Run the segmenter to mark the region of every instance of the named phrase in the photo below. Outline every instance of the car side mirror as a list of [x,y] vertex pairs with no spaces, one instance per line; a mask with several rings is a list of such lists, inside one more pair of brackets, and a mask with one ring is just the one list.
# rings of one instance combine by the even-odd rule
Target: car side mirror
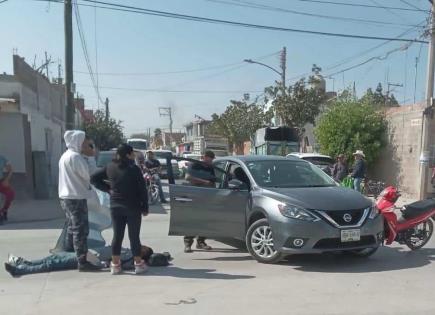
[[228,188],[232,190],[248,190],[248,185],[245,183],[237,179],[233,179],[228,182]]

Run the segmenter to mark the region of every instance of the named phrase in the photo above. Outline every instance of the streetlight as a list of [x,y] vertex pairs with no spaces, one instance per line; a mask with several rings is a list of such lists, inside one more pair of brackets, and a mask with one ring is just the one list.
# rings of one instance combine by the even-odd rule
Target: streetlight
[[282,84],[285,90],[286,83],[285,85],[286,62],[286,47],[282,47],[284,48],[281,51],[281,60],[280,64],[281,68],[281,71],[278,70],[266,64],[250,59],[244,59],[244,63],[245,62],[252,64],[257,64],[265,67],[273,71],[279,75],[280,75]]

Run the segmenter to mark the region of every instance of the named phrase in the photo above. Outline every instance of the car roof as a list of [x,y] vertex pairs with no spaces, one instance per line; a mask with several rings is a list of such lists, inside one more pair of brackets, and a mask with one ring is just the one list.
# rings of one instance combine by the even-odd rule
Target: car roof
[[237,156],[232,156],[220,157],[216,159],[216,161],[221,160],[239,161],[243,162],[264,161],[277,161],[281,160],[286,161],[291,160],[300,161],[300,159],[296,157],[291,156],[289,157],[278,156],[272,155],[241,155]]
[[160,150],[151,150],[149,151],[156,152],[171,153],[173,152],[169,150],[164,150],[158,149]]
[[293,152],[295,153],[291,153],[286,157],[295,156],[300,158],[309,157],[320,157],[333,159],[330,156],[317,153],[301,153]]
[[126,142],[133,141],[147,142],[147,140],[146,139],[136,138],[130,138],[126,140],[128,141]]

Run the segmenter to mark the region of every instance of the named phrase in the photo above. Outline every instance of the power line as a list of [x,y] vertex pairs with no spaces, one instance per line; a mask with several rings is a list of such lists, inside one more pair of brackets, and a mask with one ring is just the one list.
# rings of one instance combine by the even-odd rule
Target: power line
[[78,30],[82,48],[84,54],[85,60],[91,80],[98,99],[99,104],[100,103],[104,103],[101,98],[98,87],[98,84],[95,78],[95,77],[90,60],[86,42],[86,38],[85,38],[83,30],[83,26],[78,6],[77,1],[74,1],[74,12],[76,17],[77,25]]
[[[234,63],[224,64],[220,65],[198,68],[183,70],[170,71],[162,72],[101,72],[97,74],[107,76],[153,76],[162,75],[179,74],[199,72],[203,72],[213,70],[223,69],[241,65],[247,63],[243,62],[236,62]],[[281,52],[275,52],[270,54],[254,58],[261,60],[273,56],[277,55]],[[73,71],[76,73],[85,74],[89,73],[85,71]]]
[[336,1],[314,0],[293,0],[295,1],[313,3],[329,5],[343,6],[358,7],[366,8],[379,9],[386,9],[402,11],[426,12],[430,12],[430,10],[418,9],[405,8],[401,7],[397,7],[378,5],[372,5],[360,3],[353,3]]
[[416,9],[417,10],[421,10],[421,9],[413,4],[412,4],[405,0],[400,0],[400,2],[401,2],[412,8]]
[[[104,86],[100,86],[100,89],[116,90],[129,91],[145,92],[156,93],[175,93],[198,94],[226,94],[247,93],[260,93],[263,91],[257,90],[180,90],[158,89],[152,89],[132,88],[118,87]],[[79,86],[86,87],[93,87],[92,85],[88,85],[78,84]]]
[[237,0],[234,2],[223,0],[205,0],[205,1],[217,3],[234,6],[250,8],[269,11],[275,12],[286,13],[305,16],[314,17],[332,20],[348,22],[357,23],[371,24],[389,26],[415,26],[412,25],[374,20],[354,18],[345,17],[341,16],[336,16],[324,15],[306,12],[294,10],[261,4],[255,3],[254,2]]
[[[350,34],[315,31],[300,29],[288,28],[239,22],[209,18],[187,15],[148,9],[100,1],[88,0],[82,0],[86,2],[96,3],[104,6],[96,6],[103,9],[147,15],[184,20],[213,24],[217,24],[241,27],[274,31],[298,33],[332,37],[336,37],[371,40],[387,40],[407,42],[418,42],[427,43],[427,41],[403,38],[398,39],[394,38],[377,36]],[[63,3],[62,1],[52,0],[42,0],[45,1],[50,1],[58,3]],[[78,4],[85,6],[84,4]]]
[[7,2],[9,0],[1,0],[0,3],[1,4]]

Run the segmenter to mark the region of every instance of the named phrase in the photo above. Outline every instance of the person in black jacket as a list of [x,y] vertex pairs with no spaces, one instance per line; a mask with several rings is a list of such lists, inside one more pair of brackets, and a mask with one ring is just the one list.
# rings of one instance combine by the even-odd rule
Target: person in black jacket
[[119,274],[121,270],[120,254],[126,226],[127,224],[131,248],[135,263],[135,272],[138,274],[146,271],[146,265],[140,256],[141,244],[140,239],[141,215],[147,216],[148,212],[148,203],[146,185],[139,167],[135,165],[134,161],[135,157],[133,149],[129,144],[121,144],[117,150],[116,159],[105,167],[92,175],[91,182],[97,189],[110,192],[110,206],[113,225],[112,254],[111,270],[112,274]]
[[337,158],[337,162],[334,164],[332,172],[332,176],[335,181],[339,183],[341,183],[344,178],[348,175],[348,169],[344,154],[339,154]]
[[365,156],[362,150],[358,150],[353,154],[355,158],[355,162],[351,176],[353,179],[353,188],[359,192],[361,192],[361,185],[362,181],[365,177],[366,169],[366,165],[364,160]]

